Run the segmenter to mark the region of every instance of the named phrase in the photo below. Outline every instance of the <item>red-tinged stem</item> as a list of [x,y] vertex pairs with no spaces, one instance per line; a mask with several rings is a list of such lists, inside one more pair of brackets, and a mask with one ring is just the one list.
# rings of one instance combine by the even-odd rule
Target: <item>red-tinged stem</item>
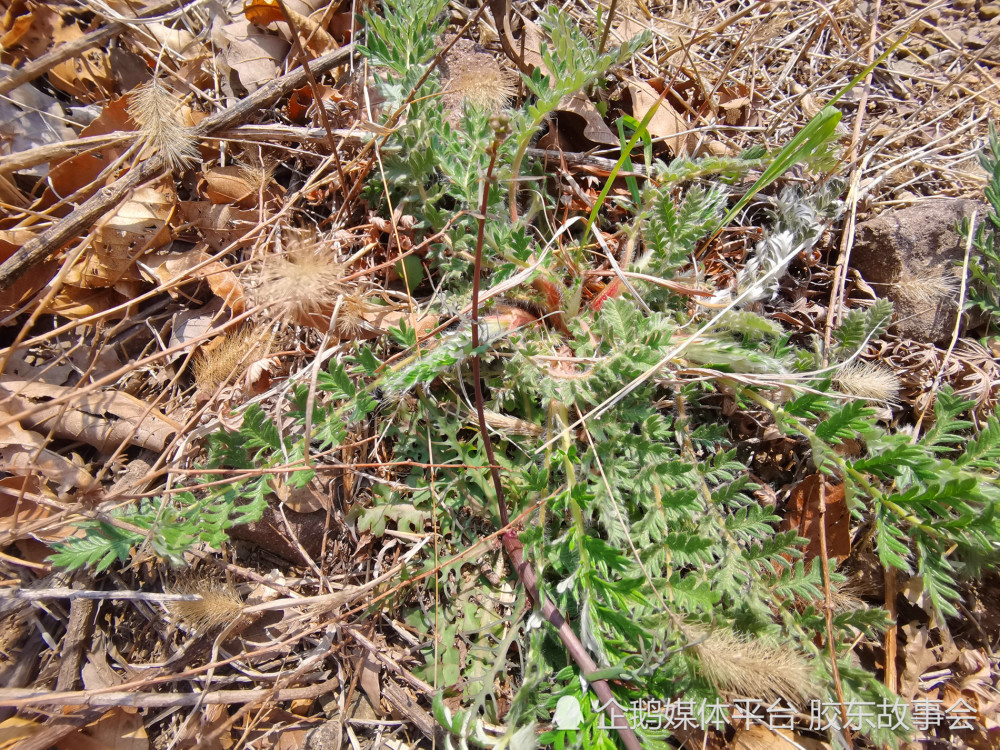
[[623,285],[619,279],[615,279],[607,284],[604,290],[594,297],[590,304],[591,309],[596,312],[600,310],[603,305],[608,299],[615,298],[620,294]]
[[[508,529],[502,536],[504,548],[518,577],[541,614],[556,630],[558,636],[573,660],[584,675],[595,672],[598,668],[572,629],[568,621],[551,602],[542,598],[537,586],[537,578],[534,568],[524,559],[522,546],[514,529]],[[485,180],[480,210],[475,258],[472,300],[472,343],[475,350],[479,345],[479,294],[486,216],[488,208],[489,189],[500,143],[499,135],[491,146],[490,161]],[[472,358],[471,365],[474,383],[475,402],[480,429],[496,494],[501,527],[509,526],[509,517],[500,475],[486,421],[480,376],[480,360],[477,352]],[[641,750],[641,746],[622,708],[616,701],[609,685],[606,680],[595,680],[590,683],[627,750]]]

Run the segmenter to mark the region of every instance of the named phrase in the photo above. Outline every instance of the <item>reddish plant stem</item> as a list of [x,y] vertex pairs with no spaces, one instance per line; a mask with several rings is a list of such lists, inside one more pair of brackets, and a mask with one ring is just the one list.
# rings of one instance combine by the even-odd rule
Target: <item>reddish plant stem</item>
[[[504,548],[518,577],[541,614],[556,630],[559,638],[584,676],[596,671],[597,667],[572,629],[568,621],[551,602],[542,598],[538,589],[536,571],[524,558],[522,545],[515,530],[510,529],[501,536]],[[490,162],[487,170],[478,220],[477,244],[475,254],[471,317],[472,321],[472,343],[474,351],[480,346],[479,327],[479,296],[486,217],[488,209],[489,191],[501,139],[499,134],[490,147]],[[477,416],[495,490],[501,527],[509,526],[509,516],[499,470],[486,422],[480,374],[480,358],[477,350],[471,360]],[[641,746],[622,708],[616,700],[606,680],[593,680],[590,684],[627,750],[641,750]]]

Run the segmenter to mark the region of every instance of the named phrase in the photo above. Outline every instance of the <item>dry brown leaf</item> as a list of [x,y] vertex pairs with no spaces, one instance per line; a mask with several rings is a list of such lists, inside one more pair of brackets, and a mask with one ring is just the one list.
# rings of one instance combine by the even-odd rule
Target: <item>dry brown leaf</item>
[[[53,512],[52,507],[36,501],[27,495],[40,496],[53,500],[58,500],[53,492],[45,487],[39,475],[31,476],[11,476],[0,479],[0,531],[11,534],[17,529],[23,529],[29,524],[49,518]],[[31,537],[49,542],[60,541],[66,538],[72,530],[48,530],[43,533],[36,530],[32,530]],[[10,538],[17,541],[28,537],[21,533],[17,533]],[[7,428],[0,428],[1,432]]]
[[[154,282],[166,284],[188,277],[193,280],[204,279],[215,294],[238,315],[246,310],[246,297],[240,279],[220,261],[209,260],[210,256],[201,247],[185,251],[166,250],[153,254],[144,259],[144,270],[148,269]],[[204,263],[197,271],[191,270]]]
[[[611,31],[611,37],[617,43],[622,43],[630,40],[647,30],[655,29],[650,11],[640,3],[630,2],[621,2],[617,4],[616,12]],[[606,18],[610,8],[610,0],[605,0],[601,3],[603,16]]]
[[241,209],[225,204],[217,205],[207,201],[179,202],[177,209],[178,220],[198,230],[212,250],[217,251],[237,249],[250,244],[254,240],[248,235],[262,217],[255,211]]
[[[174,314],[171,320],[168,347],[172,349],[179,348],[191,342],[199,342],[205,340],[205,335],[228,316],[221,313],[223,306],[218,298],[213,298],[209,303],[199,308],[185,308]],[[174,355],[173,360],[186,356],[185,352],[180,351]]]
[[[48,73],[49,81],[59,90],[83,102],[96,102],[107,98],[113,90],[114,77],[105,52],[98,47],[91,47],[83,52],[51,68]],[[80,28],[75,20],[70,20],[54,30],[53,41],[57,44],[70,43],[84,36],[84,32]]]
[[276,0],[250,0],[244,3],[244,15],[250,23],[260,26],[265,26],[271,23],[284,22],[284,17],[280,6]]
[[201,714],[196,722],[192,722],[179,734],[177,744],[182,747],[195,747],[199,750],[229,750],[234,744],[230,732],[224,731],[221,736],[211,741],[206,741],[206,737],[225,724],[229,719],[229,712],[225,705],[218,704],[211,704],[203,707]]
[[620,145],[619,139],[611,130],[605,122],[595,106],[581,90],[573,94],[562,98],[558,106],[560,112],[568,113],[582,119],[584,123],[582,134],[584,138],[592,144],[616,147]]
[[217,43],[225,49],[224,63],[235,72],[244,88],[251,92],[278,76],[280,62],[284,60],[290,49],[290,44],[280,37],[266,33],[246,20],[242,20],[217,29]]
[[[300,35],[300,40],[306,43],[307,50],[317,55],[322,54],[336,47],[333,38],[311,18],[298,12],[288,3],[286,9],[290,18],[295,25]],[[250,0],[244,4],[244,14],[247,20],[258,26],[266,26],[272,23],[281,24],[287,32],[285,19],[277,0]]]
[[[45,207],[93,184],[100,173],[121,156],[127,148],[129,144],[119,144],[100,149],[79,153],[52,166],[49,177],[49,185],[43,195],[42,202]],[[136,129],[136,125],[127,114],[129,98],[125,96],[106,104],[100,115],[81,131],[80,137],[104,135],[118,131],[132,131]],[[100,185],[94,185],[95,190]]]
[[35,735],[42,729],[42,725],[37,722],[16,716],[12,716],[0,723],[0,750],[14,750],[21,742]]
[[907,701],[912,701],[920,688],[920,676],[937,664],[937,659],[930,645],[930,632],[928,628],[915,622],[911,622],[901,626],[902,631],[906,638],[906,644],[903,650],[905,662],[904,669],[900,677],[900,696]]
[[168,48],[182,58],[190,60],[203,53],[203,47],[199,39],[186,29],[169,27],[162,23],[151,22],[138,25],[137,28],[153,37],[158,44]]
[[[76,137],[76,131],[67,124],[62,103],[55,98],[29,85],[21,85],[0,99],[0,154],[15,154]],[[12,197],[19,205],[27,205],[17,187],[8,180],[3,189],[4,199],[9,202]],[[17,173],[42,178],[48,173],[48,164],[44,163],[18,169]],[[14,69],[0,63],[0,76],[6,77],[14,73]],[[4,176],[12,176],[8,171],[4,171]]]
[[[679,158],[685,156],[688,151],[688,137],[677,134],[687,130],[687,125],[681,116],[666,102],[661,102],[647,126],[647,130],[654,138],[661,139],[670,149],[673,155]],[[627,87],[632,100],[632,115],[638,120],[643,120],[651,107],[656,106],[660,95],[655,89],[647,83],[636,78],[628,78]]]
[[81,667],[81,678],[84,688],[89,691],[115,687],[122,684],[125,680],[120,674],[110,667],[107,661],[106,651],[100,648],[94,648],[87,656],[87,662]]
[[529,21],[525,21],[522,32],[523,44],[523,58],[526,63],[540,69],[543,75],[551,75],[541,56],[540,50],[544,39],[544,33],[538,25]]
[[[9,45],[7,35],[0,41],[0,45],[5,49],[9,49],[15,45],[24,50],[28,58],[33,60],[50,50],[56,30],[63,23],[58,12],[45,3],[31,3],[29,15],[20,17],[15,20],[15,26],[25,18],[30,19],[30,26],[15,41],[11,38]],[[12,3],[8,12],[19,6],[23,7],[22,3]]]
[[94,479],[86,469],[61,455],[45,447],[46,439],[35,431],[22,428],[16,421],[0,427],[0,462],[11,475],[30,476],[37,473],[53,483],[61,495],[73,488],[87,489],[93,485]]
[[[78,320],[109,311],[123,304],[130,297],[124,297],[116,290],[112,288],[89,289],[76,286],[66,285],[61,288],[59,292],[44,308],[45,314],[58,315],[73,320]],[[127,310],[121,309],[115,317],[122,318],[128,314]],[[112,319],[106,316],[106,320]]]
[[[115,707],[102,716],[98,721],[88,726],[85,730],[88,736],[100,745],[108,750],[148,750],[149,742],[141,716],[132,709]],[[79,739],[78,734],[74,739]]]
[[370,328],[368,331],[364,331],[357,337],[362,338],[372,338],[384,334],[391,328],[399,326],[402,321],[406,320],[407,326],[414,329],[418,338],[425,335],[438,326],[439,318],[430,314],[419,319],[412,314],[396,311],[384,311],[363,313],[362,317]]
[[27,49],[25,37],[35,22],[35,13],[22,2],[12,2],[0,20],[0,30],[4,31],[0,39],[0,48],[11,50],[17,47],[24,47],[28,52],[30,57],[34,57],[43,52],[48,45],[48,39],[43,40],[44,44],[33,52]]
[[[820,555],[820,483],[826,480],[819,474],[811,474],[792,488],[780,529],[785,530],[794,529],[799,535],[810,540],[804,556],[807,561]],[[846,559],[851,550],[850,517],[845,498],[844,486],[826,483],[824,496],[826,508],[825,517],[826,544],[829,558]]]
[[314,492],[308,487],[290,487],[285,480],[285,475],[280,475],[271,480],[271,487],[275,494],[282,503],[296,513],[310,513],[328,509],[329,503],[324,504],[319,493]]
[[377,713],[381,714],[381,682],[380,678],[381,668],[381,664],[372,653],[366,653],[365,659],[361,669],[360,684],[371,706]]
[[306,740],[309,733],[307,729],[293,728],[291,729],[279,730],[278,735],[270,746],[274,750],[299,750],[306,746]]
[[146,251],[160,247],[170,241],[169,222],[177,202],[172,179],[160,183],[156,186],[147,186],[139,188],[112,213],[102,221],[97,233],[97,245],[112,248],[125,248],[131,251]]
[[234,165],[222,167],[215,167],[205,171],[199,186],[200,190],[212,204],[235,204],[243,208],[249,208],[257,203],[259,185],[249,179],[245,169]]
[[[165,416],[147,403],[124,392],[111,391],[77,394],[74,389],[0,376],[0,399],[5,401],[5,408],[14,414],[31,409],[32,413],[22,421],[27,427],[51,433],[54,438],[85,442],[105,452],[115,450],[123,443],[161,452],[172,435],[181,430],[182,426]],[[73,397],[68,403],[52,406],[45,406],[47,400],[69,396]]]
[[[27,272],[6,289],[0,291],[0,313],[7,315],[26,301],[44,287],[51,279],[59,268],[59,262],[52,260],[47,260],[29,267]],[[0,232],[0,263],[6,261],[19,249],[20,245],[34,237],[35,233],[28,230],[11,230],[4,232]]]

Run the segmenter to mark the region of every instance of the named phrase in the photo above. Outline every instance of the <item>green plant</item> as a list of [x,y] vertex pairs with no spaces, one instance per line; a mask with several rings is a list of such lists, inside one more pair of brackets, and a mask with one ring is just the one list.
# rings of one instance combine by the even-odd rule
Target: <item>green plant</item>
[[[411,564],[436,576],[403,603],[402,622],[428,636],[419,675],[439,689],[434,712],[459,746],[522,746],[534,742],[538,723],[550,721],[561,699],[576,698],[583,714],[578,729],[550,728],[537,740],[557,746],[615,747],[591,689],[611,680],[619,703],[681,697],[705,708],[732,694],[802,707],[810,700],[891,700],[874,676],[851,666],[848,654],[856,637],[876,638],[888,619],[879,607],[824,612],[824,584],[840,585],[843,576],[806,556],[796,530],[780,530],[777,509],[763,502],[729,424],[720,417],[719,401],[730,399],[788,436],[807,465],[846,487],[851,511],[886,566],[918,573],[934,608],[947,616],[959,594],[953,582],[994,557],[1000,534],[993,512],[1000,425],[994,416],[980,430],[960,418],[970,405],[942,389],[932,425],[920,438],[882,428],[872,407],[831,392],[817,353],[793,346],[782,328],[747,307],[770,296],[795,255],[815,242],[839,211],[838,185],[783,190],[771,200],[773,219],[737,281],[702,309],[666,282],[691,274],[701,242],[721,229],[750,199],[731,202],[727,182],[762,168],[754,193],[774,183],[794,162],[828,169],[838,113],[827,109],[791,145],[771,156],[756,148],[736,157],[677,160],[657,170],[655,184],[636,192],[621,235],[640,251],[621,254],[630,284],[589,285],[583,244],[592,228],[612,233],[592,211],[586,231],[561,247],[583,218],[553,227],[543,220],[556,201],[545,189],[535,191],[537,209],[510,220],[528,142],[564,94],[592,84],[632,48],[600,53],[583,32],[560,14],[542,18],[551,40],[541,56],[554,75],[525,77],[533,102],[503,123],[469,105],[456,127],[446,121],[432,64],[444,2],[393,0],[382,16],[368,14],[367,53],[381,91],[393,108],[411,100],[406,119],[385,143],[384,173],[364,193],[376,210],[413,212],[419,231],[449,230],[426,256],[438,286],[433,305],[459,322],[423,342],[404,324],[374,350],[358,344],[318,373],[315,399],[298,383],[270,417],[257,406],[246,409],[240,429],[216,433],[208,441],[206,487],[119,512],[124,526],[102,524],[63,544],[56,560],[67,567],[126,559],[147,537],[156,553],[175,560],[193,539],[221,544],[226,525],[255,516],[279,471],[298,486],[311,482],[321,453],[341,444],[361,422],[372,419],[396,469],[391,483],[376,487],[371,505],[354,507],[350,518],[365,532],[434,530],[435,552]],[[531,583],[543,599],[567,617],[595,668],[583,669],[564,639],[530,607],[524,584],[514,594],[457,556],[503,525],[508,511],[516,526],[503,537],[506,551],[522,547],[527,567],[514,576],[494,554],[483,567],[509,586]],[[892,307],[881,302],[847,315],[827,356],[847,362],[887,326]],[[502,288],[504,302],[546,319],[513,330],[500,326],[496,298],[479,302],[480,270],[490,289]],[[666,747],[667,729],[637,728],[644,747]],[[904,732],[876,726],[863,728],[874,742],[896,742]],[[837,446],[860,437],[868,448],[860,458],[844,458]],[[190,508],[217,508],[212,526]],[[491,458],[484,436],[490,429],[498,449]],[[500,472],[502,494],[491,481],[491,466]],[[250,468],[267,473],[239,479]]]
[[[969,265],[970,286],[968,292],[967,307],[980,309],[990,317],[991,327],[995,330],[1000,322],[1000,134],[996,125],[991,122],[989,139],[979,156],[980,162],[988,175],[988,182],[984,192],[992,209],[981,219],[976,227],[971,241],[977,252],[971,259]],[[967,239],[973,230],[968,219],[963,219],[958,229]]]

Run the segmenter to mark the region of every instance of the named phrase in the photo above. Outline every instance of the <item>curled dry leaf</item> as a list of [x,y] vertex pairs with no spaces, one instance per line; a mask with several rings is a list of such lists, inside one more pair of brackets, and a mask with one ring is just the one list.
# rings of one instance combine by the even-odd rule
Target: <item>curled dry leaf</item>
[[174,285],[185,279],[198,280],[202,279],[206,281],[213,292],[236,314],[240,314],[246,310],[246,299],[242,285],[237,275],[219,261],[211,260],[209,254],[199,247],[185,251],[168,250],[155,253],[146,258],[143,265],[153,281],[166,285]]
[[[322,54],[337,47],[336,43],[327,31],[321,27],[317,21],[297,11],[291,3],[286,3],[286,10],[301,37],[299,41],[304,43],[307,50],[314,54]],[[290,33],[280,6],[276,0],[249,0],[244,6],[244,15],[249,22],[262,27],[274,23],[279,25],[279,29],[284,33]]]
[[582,132],[583,137],[590,143],[595,145],[616,147],[620,145],[617,135],[612,132],[593,103],[581,90],[560,100],[558,108],[560,112],[571,114],[582,120],[584,124]]
[[279,501],[294,512],[303,514],[326,510],[331,507],[332,499],[328,496],[324,497],[309,486],[301,487],[289,486],[284,475],[277,475],[270,481],[271,487]]
[[[61,439],[86,442],[104,452],[113,451],[124,443],[161,452],[172,435],[180,430],[181,426],[144,401],[120,391],[104,391],[77,395],[75,389],[0,376],[0,399],[9,413],[31,412],[23,418],[23,424]],[[51,406],[45,404],[50,400],[72,395],[70,402]]]
[[46,447],[46,439],[40,434],[32,430],[27,430],[15,421],[0,427],[0,459],[6,470],[15,475],[24,476],[43,476],[55,486],[61,495],[72,489],[87,489],[93,485],[94,479],[84,467]]
[[141,276],[134,262],[144,253],[167,243],[170,238],[168,223],[176,203],[176,196],[171,183],[159,187],[144,187],[137,190],[106,219],[97,230],[92,248],[83,255],[64,280],[67,285],[90,289],[114,286],[122,281],[141,281]]
[[29,348],[20,348],[11,353],[7,361],[4,374],[11,377],[60,386],[65,385],[78,378],[78,373],[91,367],[91,375],[96,378],[109,374],[121,367],[122,362],[112,347],[103,347],[94,358],[92,352],[69,341],[64,340],[41,343]]

